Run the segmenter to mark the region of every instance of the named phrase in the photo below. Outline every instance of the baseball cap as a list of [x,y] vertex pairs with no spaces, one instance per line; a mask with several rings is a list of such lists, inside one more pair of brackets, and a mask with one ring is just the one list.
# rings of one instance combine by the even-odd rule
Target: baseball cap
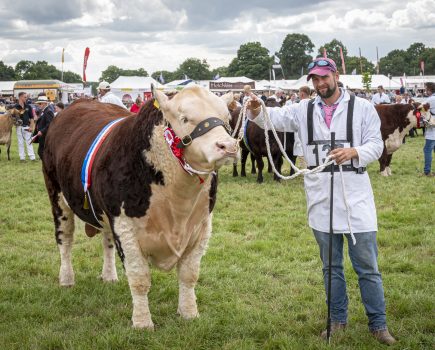
[[106,90],[110,89],[110,85],[107,81],[104,81],[100,82],[100,83],[98,87],[98,89],[105,90]]
[[308,66],[308,72],[307,81],[309,81],[313,75],[325,76],[326,75],[330,72],[336,72],[337,68],[335,63],[332,59],[328,58],[320,57],[312,61]]

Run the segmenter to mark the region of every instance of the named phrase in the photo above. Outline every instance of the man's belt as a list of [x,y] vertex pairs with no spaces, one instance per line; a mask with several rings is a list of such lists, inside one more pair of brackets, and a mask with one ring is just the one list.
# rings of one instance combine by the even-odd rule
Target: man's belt
[[[357,173],[358,174],[362,174],[366,171],[366,167],[362,167],[356,168],[349,164],[347,164],[340,166],[342,167],[342,171],[353,171]],[[331,165],[329,165],[322,170],[322,172],[331,172]],[[340,172],[339,167],[338,165],[334,165],[334,172]],[[317,167],[318,166],[308,166],[308,169],[311,170]]]

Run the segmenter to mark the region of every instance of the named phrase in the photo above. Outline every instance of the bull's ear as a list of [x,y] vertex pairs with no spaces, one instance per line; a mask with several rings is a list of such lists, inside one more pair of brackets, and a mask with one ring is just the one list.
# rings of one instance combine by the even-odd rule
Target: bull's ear
[[234,100],[234,97],[233,92],[229,92],[221,96],[221,99],[225,102],[228,107],[229,107]]
[[164,110],[168,108],[168,103],[169,99],[164,93],[159,90],[152,84],[151,85],[151,89],[153,97],[156,101],[155,104],[157,108],[160,108]]

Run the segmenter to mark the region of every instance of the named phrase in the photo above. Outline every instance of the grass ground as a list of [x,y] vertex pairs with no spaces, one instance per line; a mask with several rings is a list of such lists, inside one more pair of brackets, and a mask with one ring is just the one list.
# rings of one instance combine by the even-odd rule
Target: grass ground
[[[203,259],[197,293],[200,318],[189,322],[176,316],[178,288],[175,274],[153,270],[150,306],[156,328],[155,333],[131,329],[131,299],[126,277],[118,260],[119,284],[103,284],[98,278],[102,265],[102,250],[99,238],[88,239],[83,233],[83,225],[78,224],[73,259],[76,276],[76,287],[68,289],[58,288],[59,253],[55,243],[51,214],[41,172],[41,163],[19,163],[14,139],[12,161],[6,162],[4,148],[0,159],[0,349],[295,349],[329,349],[318,337],[325,324],[326,314],[318,248],[306,222],[305,197],[301,179],[275,184],[267,174],[263,185],[257,185],[252,174],[245,178],[231,178],[231,168],[221,170],[217,205],[214,214],[213,233],[207,253]],[[369,167],[378,210],[379,228],[379,262],[383,277],[387,303],[387,315],[390,329],[400,341],[395,349],[433,349],[435,342],[435,222],[434,207],[435,179],[421,177],[423,140],[421,136],[407,142],[393,157],[393,177],[380,178],[377,163]],[[334,349],[369,349],[382,348],[369,334],[355,274],[345,259],[349,299],[349,326],[346,332],[332,341]]]

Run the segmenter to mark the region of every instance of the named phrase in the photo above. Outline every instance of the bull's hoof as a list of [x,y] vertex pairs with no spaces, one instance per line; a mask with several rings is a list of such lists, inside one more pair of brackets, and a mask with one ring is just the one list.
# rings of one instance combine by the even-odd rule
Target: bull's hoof
[[70,287],[74,286],[75,282],[75,279],[74,272],[70,271],[62,271],[62,269],[59,275],[59,285],[62,287]]
[[199,313],[196,308],[193,310],[186,310],[182,311],[179,309],[178,308],[177,312],[183,319],[187,320],[191,320],[197,318],[199,318]]
[[385,168],[385,170],[380,172],[380,175],[386,177],[388,177],[389,176],[387,171]]
[[263,182],[263,178],[257,178],[257,183],[262,184]]
[[145,329],[149,331],[154,331],[154,325],[151,319],[149,320],[137,320],[139,321],[132,320],[133,322],[132,327],[136,329]]
[[108,276],[100,275],[99,277],[103,282],[108,283],[114,283],[118,282],[118,277],[116,276]]
[[388,176],[392,176],[392,172],[390,167],[388,167],[385,169],[387,172]]
[[75,282],[74,281],[70,282],[60,281],[59,283],[60,287],[65,288],[72,288],[75,284]]

